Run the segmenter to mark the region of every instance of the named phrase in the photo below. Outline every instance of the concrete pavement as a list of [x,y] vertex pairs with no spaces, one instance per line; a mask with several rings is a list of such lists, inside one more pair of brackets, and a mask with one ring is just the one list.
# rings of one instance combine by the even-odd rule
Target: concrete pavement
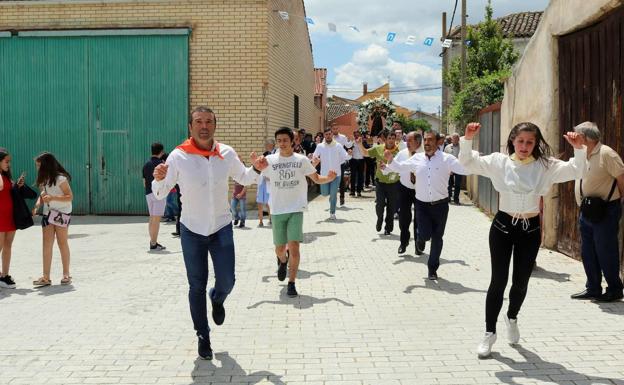
[[179,241],[169,235],[174,226],[162,224],[160,240],[167,252],[148,253],[146,217],[75,217],[70,229],[74,285],[60,286],[60,260],[56,248],[53,264],[53,286],[34,290],[30,284],[41,272],[41,230],[37,227],[16,234],[11,272],[19,288],[0,290],[0,384],[312,384],[335,385],[370,384],[624,384],[624,302],[605,304],[569,300],[569,295],[584,288],[583,265],[555,252],[542,249],[520,317],[521,345],[514,348],[505,343],[505,324],[499,320],[499,336],[491,359],[479,360],[474,350],[484,331],[484,301],[489,278],[488,218],[472,205],[451,206],[438,282],[427,281],[426,256],[415,256],[413,241],[405,255],[398,256],[398,222],[392,236],[376,234],[372,192],[360,199],[351,198],[337,212],[338,221],[328,222],[327,199],[319,197],[312,202],[304,220],[305,241],[297,286],[300,296],[291,300],[285,294],[285,282],[277,281],[270,228],[256,228],[257,220],[248,219],[246,229],[234,229],[237,252],[237,282],[226,304],[227,316],[224,326],[212,326],[213,362],[196,360],[196,341],[188,309],[186,279]]

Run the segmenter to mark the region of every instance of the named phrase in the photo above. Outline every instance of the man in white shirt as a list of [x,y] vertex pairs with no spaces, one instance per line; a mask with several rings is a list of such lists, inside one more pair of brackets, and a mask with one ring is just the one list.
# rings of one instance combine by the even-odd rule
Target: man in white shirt
[[[361,193],[363,189],[364,185],[364,170],[365,160],[361,150],[358,145],[353,145],[352,150],[352,157],[349,163],[351,172],[350,185],[350,196],[356,196],[361,197]],[[361,133],[357,130],[353,131],[354,142],[357,142],[361,136]]]
[[[339,172],[343,163],[351,158],[342,145],[333,140],[333,134],[331,129],[327,128],[324,132],[324,142],[318,144],[313,154],[313,160],[314,164],[321,163],[321,175],[325,176],[329,175],[329,171]],[[336,220],[335,214],[336,210],[338,189],[340,184],[341,177],[336,177],[331,183],[321,185],[321,194],[324,196],[329,196],[330,208],[330,220]]]
[[398,121],[394,121],[392,124],[392,131],[394,131],[396,135],[397,145],[399,149],[399,151],[401,151],[407,148],[407,145],[405,140],[404,139],[404,133],[402,125],[402,123]]
[[[462,175],[453,173],[451,173],[448,183],[448,195],[455,205],[459,205],[459,196],[461,188],[462,180]],[[451,137],[451,143],[444,148],[444,152],[452,155],[456,158],[458,158],[460,147],[459,143],[460,141],[460,137],[458,133],[454,133]]]
[[439,134],[434,130],[425,132],[424,139],[425,153],[417,153],[405,162],[394,162],[392,152],[386,151],[384,155],[389,163],[386,167],[391,171],[400,172],[412,171],[416,178],[416,207],[417,235],[416,248],[417,254],[422,254],[426,241],[431,240],[431,244],[428,265],[428,277],[432,280],[437,279],[437,271],[443,244],[443,237],[449,209],[448,203],[449,201],[447,188],[448,178],[451,172],[466,175],[465,171],[456,158],[439,150],[437,143]]
[[203,359],[212,359],[213,355],[210,342],[206,302],[206,289],[208,281],[208,253],[211,257],[215,272],[215,284],[209,293],[212,306],[212,317],[216,325],[221,325],[226,317],[223,303],[234,286],[235,276],[235,257],[231,215],[228,200],[228,180],[230,176],[240,184],[247,185],[256,182],[259,173],[268,165],[266,159],[252,154],[253,167],[246,168],[231,147],[217,142],[214,138],[217,120],[213,110],[201,105],[192,111],[189,123],[190,138],[171,152],[165,164],[160,164],[155,168],[152,189],[154,196],[158,199],[164,199],[174,185],[178,184],[184,209],[181,215],[181,227],[180,232],[183,255],[189,284],[189,299],[191,315],[198,338],[198,354]]
[[[344,149],[348,151],[348,150],[353,148],[354,144],[353,142],[349,140],[346,136],[340,133],[338,125],[334,122],[332,122],[330,127],[333,135],[333,140],[344,147]],[[346,188],[344,174],[346,166],[346,163],[342,163],[341,166],[339,190],[340,206],[344,205],[345,199],[345,192]]]
[[272,209],[273,223],[272,230],[278,267],[277,276],[280,282],[286,278],[287,264],[289,268],[289,279],[287,287],[287,296],[294,297],[298,295],[295,284],[300,258],[300,244],[303,240],[303,212],[307,206],[307,183],[306,176],[310,178],[316,183],[322,185],[330,182],[335,179],[337,174],[334,170],[330,170],[327,176],[319,176],[315,168],[307,157],[294,152],[294,133],[289,127],[282,127],[275,132],[275,137],[279,149],[277,153],[267,156],[268,167],[263,170],[262,175],[267,177],[271,186],[270,205]]
[[[400,180],[398,198],[400,238],[400,245],[398,249],[399,254],[405,253],[408,244],[411,236],[409,227],[412,222],[412,210],[414,210],[414,237],[416,238],[417,231],[416,210],[416,198],[415,194],[416,178],[415,174],[411,171],[405,171],[400,173]],[[416,154],[421,147],[422,141],[422,135],[415,132],[411,132],[407,134],[406,140],[407,148],[399,152],[394,158],[395,161],[400,162],[406,161]]]

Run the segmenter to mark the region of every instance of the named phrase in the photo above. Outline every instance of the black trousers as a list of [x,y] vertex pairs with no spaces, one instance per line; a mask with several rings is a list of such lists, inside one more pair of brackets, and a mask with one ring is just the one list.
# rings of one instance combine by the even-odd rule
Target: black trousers
[[365,164],[366,168],[365,173],[365,182],[364,182],[366,187],[370,186],[371,183],[375,185],[375,182],[376,162],[374,158],[366,157],[365,160]]
[[[413,218],[414,236],[416,238],[417,231],[416,212],[416,203],[415,190],[406,187],[399,182],[398,191],[399,224],[400,230],[400,244],[404,246],[408,246],[411,235],[410,232],[410,227]],[[413,216],[412,215],[412,209],[413,211]]]
[[377,222],[382,222],[384,218],[384,208],[385,210],[385,230],[392,233],[394,226],[394,214],[396,210],[396,206],[398,197],[398,190],[399,182],[391,183],[382,183],[377,180],[376,185],[376,206]]
[[350,193],[352,194],[356,193],[361,193],[364,185],[364,165],[365,159],[353,159],[349,160],[351,172],[350,183]]
[[449,178],[448,187],[448,191],[449,199],[452,199],[455,203],[459,203],[459,196],[461,188],[462,179],[462,175],[458,174],[451,174]]
[[340,203],[343,204],[345,195],[345,180],[344,175],[346,167],[346,165],[344,162],[341,166],[341,170],[340,175],[341,177],[339,187],[339,193]]
[[447,199],[441,203],[433,204],[416,200],[416,214],[418,223],[417,228],[417,238],[422,241],[431,241],[430,251],[428,261],[428,266],[429,272],[436,272],[440,264],[440,258],[443,246],[443,237],[448,216],[449,208]]
[[539,216],[534,217],[524,221],[520,219],[516,221],[509,214],[499,211],[496,215],[490,228],[489,239],[491,259],[491,279],[486,298],[486,332],[496,332],[496,322],[503,304],[504,293],[508,280],[509,269],[513,253],[513,265],[512,284],[509,294],[509,304],[507,316],[512,319],[516,319],[523,302],[526,296],[528,284],[535,262],[541,241],[540,223]]

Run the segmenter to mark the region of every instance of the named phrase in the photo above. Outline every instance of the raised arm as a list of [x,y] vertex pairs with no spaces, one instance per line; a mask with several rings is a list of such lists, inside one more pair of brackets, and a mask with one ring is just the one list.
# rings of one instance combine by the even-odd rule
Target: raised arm
[[574,148],[574,157],[569,159],[567,162],[555,159],[552,160],[549,166],[549,171],[553,183],[559,183],[582,178],[587,169],[587,155],[583,137],[575,132],[569,132],[563,135],[567,142],[571,144]]
[[475,174],[489,177],[492,171],[495,167],[495,157],[500,153],[495,153],[488,155],[480,156],[478,151],[472,150],[472,140],[478,133],[480,129],[480,123],[469,123],[466,128],[465,132],[465,136],[460,138],[460,149],[458,157],[458,161],[465,170],[466,174]]
[[232,158],[232,162],[230,166],[230,175],[235,181],[244,186],[257,183],[259,173],[267,167],[268,167],[268,163],[264,156],[258,156],[254,151],[249,155],[252,163],[252,167],[245,167],[234,151]]
[[152,182],[152,191],[155,197],[160,200],[166,198],[172,188],[177,184],[178,176],[177,164],[175,161],[175,156],[170,155],[165,163],[162,163],[156,166],[153,173],[154,179]]

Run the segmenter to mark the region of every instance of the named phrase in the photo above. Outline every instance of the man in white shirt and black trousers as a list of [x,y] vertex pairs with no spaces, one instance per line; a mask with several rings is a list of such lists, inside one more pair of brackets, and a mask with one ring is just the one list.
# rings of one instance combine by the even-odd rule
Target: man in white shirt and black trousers
[[399,162],[394,160],[391,152],[386,151],[384,157],[389,162],[385,168],[395,172],[414,172],[416,181],[416,210],[417,230],[416,253],[420,255],[424,250],[426,241],[431,240],[430,252],[428,262],[428,278],[432,280],[437,279],[437,270],[439,266],[439,261],[443,245],[443,237],[449,210],[448,183],[448,179],[451,172],[464,175],[466,172],[457,159],[451,155],[445,153],[438,148],[437,143],[439,134],[434,129],[424,133],[424,153],[417,153],[405,162]]
[[[339,126],[334,122],[330,125],[333,136],[333,140],[337,143],[341,145],[347,151],[353,149],[354,143],[351,141],[344,135],[339,132]],[[347,163],[341,163],[339,191],[340,205],[344,205],[345,201],[345,192],[346,188],[344,174]]]
[[217,120],[213,110],[201,105],[192,111],[189,123],[189,128],[191,137],[171,152],[166,162],[157,166],[154,171],[153,192],[157,199],[164,199],[174,185],[179,184],[182,202],[185,208],[182,212],[180,234],[183,254],[189,285],[189,299],[191,315],[198,338],[198,354],[203,359],[212,359],[213,355],[210,343],[206,301],[206,289],[208,281],[208,253],[211,257],[215,272],[215,286],[211,288],[209,294],[212,305],[212,317],[215,324],[220,325],[224,322],[225,316],[224,301],[233,288],[235,280],[235,254],[232,227],[232,220],[228,199],[228,182],[229,176],[242,185],[248,185],[256,182],[259,173],[268,166],[267,160],[252,153],[251,158],[254,167],[245,168],[232,147],[217,142],[214,138]]
[[[416,239],[417,230],[416,209],[416,198],[415,194],[416,182],[416,175],[411,171],[405,171],[400,173],[400,180],[398,198],[400,236],[400,245],[398,249],[399,254],[405,253],[408,244],[411,236],[409,228],[414,218],[414,238]],[[402,162],[406,161],[416,154],[422,144],[422,134],[415,132],[409,132],[406,137],[406,148],[400,151],[393,159],[397,162]],[[412,219],[412,210],[414,210],[414,216]],[[384,174],[389,171],[383,170]],[[417,247],[416,252],[419,252]]]

